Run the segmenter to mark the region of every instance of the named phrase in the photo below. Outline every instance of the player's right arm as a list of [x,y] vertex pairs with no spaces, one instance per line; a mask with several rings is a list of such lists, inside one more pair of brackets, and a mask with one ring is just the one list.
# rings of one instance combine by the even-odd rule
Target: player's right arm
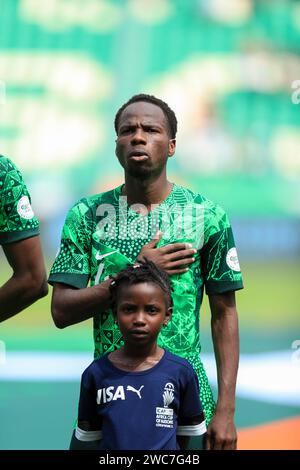
[[51,309],[52,315],[55,325],[59,328],[63,328],[78,323],[94,316],[95,312],[104,311],[109,307],[110,301],[109,285],[111,281],[107,280],[97,285],[87,287],[90,278],[91,268],[91,261],[90,257],[91,247],[91,239],[93,227],[92,218],[87,200],[83,198],[69,211],[63,229],[60,250],[52,268],[49,279],[49,283],[53,284],[53,288]]
[[97,285],[79,289],[75,287],[61,283],[53,282],[53,290],[51,308],[52,315],[54,323],[59,328],[63,328],[78,323],[94,316],[95,312],[104,311],[110,306],[110,296],[109,287],[111,280],[107,280]]

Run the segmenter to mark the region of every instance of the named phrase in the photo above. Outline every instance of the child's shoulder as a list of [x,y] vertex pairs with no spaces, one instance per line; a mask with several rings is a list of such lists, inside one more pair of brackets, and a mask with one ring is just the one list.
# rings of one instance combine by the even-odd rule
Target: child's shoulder
[[172,364],[176,367],[180,367],[183,371],[194,374],[194,371],[192,365],[185,359],[179,356],[174,354],[169,351],[165,350],[165,360]]
[[86,368],[83,373],[83,377],[89,377],[95,374],[99,373],[99,371],[103,371],[108,365],[107,355],[105,355],[93,360]]
[[100,363],[106,362],[108,354],[105,354],[96,358],[91,362],[87,368],[96,366],[98,364],[102,364]]

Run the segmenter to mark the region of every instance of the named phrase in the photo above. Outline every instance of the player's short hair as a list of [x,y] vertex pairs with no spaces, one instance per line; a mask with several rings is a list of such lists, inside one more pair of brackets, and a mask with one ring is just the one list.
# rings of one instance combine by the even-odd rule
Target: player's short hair
[[137,263],[137,264],[128,266],[117,274],[113,279],[109,287],[112,301],[112,309],[115,315],[116,311],[118,292],[123,284],[131,286],[140,283],[152,283],[159,286],[165,294],[167,308],[172,307],[171,286],[169,278],[167,274],[159,268],[152,262],[148,260],[143,261]]
[[115,116],[114,125],[117,136],[118,134],[118,128],[121,115],[125,108],[127,108],[130,104],[138,102],[147,102],[155,105],[161,108],[167,120],[169,128],[169,132],[172,140],[176,138],[177,128],[177,119],[175,114],[173,110],[162,100],[152,95],[146,94],[138,94],[133,96],[125,103],[120,107]]

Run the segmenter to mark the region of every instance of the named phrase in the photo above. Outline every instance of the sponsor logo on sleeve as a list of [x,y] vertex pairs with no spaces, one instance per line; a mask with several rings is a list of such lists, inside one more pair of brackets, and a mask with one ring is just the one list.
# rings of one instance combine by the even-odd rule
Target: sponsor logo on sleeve
[[229,250],[226,256],[226,262],[229,268],[233,270],[234,271],[240,271],[240,267],[238,258],[237,251],[235,247],[234,247],[230,249]]
[[22,196],[17,205],[17,211],[20,216],[21,217],[28,220],[32,219],[34,217],[34,213],[31,206],[28,196]]

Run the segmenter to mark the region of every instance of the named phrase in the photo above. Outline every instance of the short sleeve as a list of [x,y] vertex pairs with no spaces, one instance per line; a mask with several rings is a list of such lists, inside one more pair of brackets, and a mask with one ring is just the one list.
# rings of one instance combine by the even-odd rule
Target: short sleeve
[[208,295],[213,294],[220,294],[229,291],[242,289],[243,285],[242,276],[232,230],[227,215],[220,206],[215,206],[207,212],[205,224],[204,245],[201,251],[201,264],[204,277],[205,288]]
[[193,436],[205,434],[206,430],[205,419],[201,402],[200,401],[199,385],[197,377],[191,366],[185,372],[186,377],[180,397],[180,407],[178,417],[177,435]]
[[33,212],[30,195],[20,172],[13,162],[6,158],[0,155],[0,244],[6,244],[11,243],[35,236],[39,234],[39,223]]
[[91,239],[91,227],[92,221],[90,213],[90,209],[85,199],[80,201],[69,211],[63,228],[60,247],[59,251],[50,273],[49,279],[49,283],[59,282],[67,284],[77,288],[82,288],[87,286],[90,276],[90,261]]
[[91,441],[98,440],[102,438],[102,421],[100,416],[97,412],[96,390],[93,384],[93,377],[89,372],[89,368],[84,371],[82,375],[81,384],[80,395],[78,409],[78,423],[83,422],[88,423],[89,430],[82,430],[77,425],[76,434],[77,439],[84,441]]

